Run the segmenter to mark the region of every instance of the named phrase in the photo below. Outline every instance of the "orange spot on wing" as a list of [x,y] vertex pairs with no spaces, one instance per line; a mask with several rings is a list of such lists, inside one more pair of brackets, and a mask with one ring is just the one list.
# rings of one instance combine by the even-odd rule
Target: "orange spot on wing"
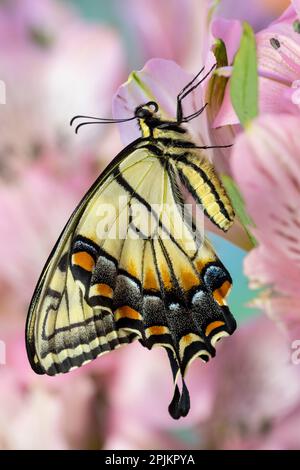
[[200,258],[196,259],[195,263],[196,267],[200,274],[207,264],[215,261],[215,258],[211,257],[212,258]]
[[191,288],[200,284],[200,281],[196,275],[191,271],[182,271],[180,275],[180,277],[181,283],[185,291],[187,291],[191,289]]
[[87,271],[92,271],[93,267],[94,269],[95,264],[94,260],[90,254],[84,251],[80,252],[78,252],[73,254],[72,259],[72,263],[79,266]]
[[134,261],[133,260],[129,260],[127,268],[127,272],[134,277],[138,278],[136,265]]
[[146,330],[146,337],[148,338],[153,335],[160,335],[167,334],[169,333],[169,329],[167,327],[163,326],[151,326],[153,327],[148,327]]
[[179,344],[179,351],[181,359],[185,356],[184,355],[186,347],[196,341],[201,341],[200,337],[192,332],[181,337]]
[[229,281],[225,281],[220,288],[216,289],[213,293],[213,296],[216,301],[221,305],[224,303],[224,299],[227,295],[231,287],[231,283]]
[[96,285],[96,289],[98,294],[105,297],[112,298],[113,296],[113,290],[109,285],[101,283],[100,283]]
[[172,287],[172,283],[170,274],[168,269],[164,266],[161,270],[161,275],[164,287],[167,289],[171,289]]
[[192,341],[193,343],[194,336],[192,334],[188,334],[184,336],[183,336],[180,341],[181,342],[182,342],[185,347],[189,345]]
[[231,283],[229,281],[225,281],[219,290],[220,290],[222,295],[224,296],[222,297],[226,297],[226,296],[229,291],[231,287]]
[[149,290],[152,289],[159,290],[159,286],[157,278],[153,270],[151,269],[147,269],[145,274],[144,283],[144,288]]
[[142,320],[141,314],[132,308],[128,306],[121,306],[123,307],[119,307],[115,312],[115,319],[118,320],[121,318],[127,318],[135,320]]
[[226,324],[222,321],[215,321],[211,323],[207,326],[205,333],[206,337],[207,336],[215,329],[221,326],[225,325]]

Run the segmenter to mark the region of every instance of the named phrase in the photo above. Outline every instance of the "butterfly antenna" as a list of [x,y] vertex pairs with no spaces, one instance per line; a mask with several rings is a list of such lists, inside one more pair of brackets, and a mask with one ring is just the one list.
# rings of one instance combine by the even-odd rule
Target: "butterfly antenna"
[[72,118],[70,122],[70,126],[72,126],[76,119],[92,119],[92,121],[89,121],[83,122],[76,126],[75,131],[76,135],[78,132],[79,128],[85,125],[92,124],[106,124],[119,123],[132,121],[133,120],[137,118],[134,116],[130,118],[117,119],[107,118],[109,119],[104,118],[100,118],[91,116],[79,115],[77,115]]

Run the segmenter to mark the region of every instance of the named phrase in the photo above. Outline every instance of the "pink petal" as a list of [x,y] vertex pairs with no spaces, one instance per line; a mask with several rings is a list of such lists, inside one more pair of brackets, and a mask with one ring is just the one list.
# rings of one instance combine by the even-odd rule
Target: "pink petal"
[[213,123],[213,127],[215,128],[227,125],[238,125],[239,123],[239,119],[236,114],[232,105],[231,100],[230,93],[230,89],[229,85],[227,85],[221,107]]
[[[299,364],[300,357],[300,353],[295,352],[294,356],[292,356],[294,350],[300,345],[299,343],[293,344],[293,341],[299,341],[300,335],[300,300],[296,295],[292,296],[282,296],[278,295],[274,296],[267,296],[259,298],[257,303],[268,315],[268,316],[278,324],[289,342],[291,347],[291,362],[295,365]],[[299,359],[297,360],[297,353]]]
[[[123,47],[118,35],[111,29],[98,26],[85,24],[78,21],[73,23],[61,33],[57,43],[57,48],[49,59],[41,80],[44,85],[43,102],[47,112],[47,124],[54,134],[53,141],[59,130],[61,139],[70,145],[72,153],[85,151],[102,143],[103,135],[107,134],[107,126],[96,125],[84,126],[76,136],[74,130],[75,126],[70,127],[69,123],[72,117],[79,114],[111,118],[111,101],[113,94],[123,79],[125,68]],[[103,50],[106,54],[99,54],[99,48]]]
[[260,249],[252,254],[250,259],[254,258],[254,262],[250,263],[250,272],[255,271],[255,263],[259,265],[258,278],[266,282],[273,282],[277,289],[292,293],[300,281],[300,215],[299,211],[300,189],[300,143],[298,138],[299,126],[299,119],[289,115],[264,115],[254,121],[250,129],[238,137],[232,155],[232,171],[239,185],[246,202],[247,209],[256,226],[255,235],[261,245]]
[[[292,413],[299,408],[300,380],[299,370],[290,361],[291,351],[290,346],[285,337],[272,321],[265,316],[261,316],[247,324],[240,327],[230,340],[222,343],[222,354],[211,363],[215,379],[213,390],[215,397],[212,416],[204,423],[199,425],[201,439],[205,446],[212,446],[217,449],[232,449],[241,448],[248,449],[261,447],[266,449],[271,443],[272,434],[276,435],[280,447],[284,438],[277,433],[277,424],[289,419]],[[262,430],[269,424],[264,433]],[[299,435],[297,440],[299,448]]]
[[136,34],[136,39],[138,44],[141,49],[141,53],[145,61],[153,57],[157,57],[174,60],[182,66],[190,68],[196,73],[203,63],[208,46],[208,14],[210,7],[210,0],[190,0],[169,0],[166,2],[159,0],[153,0],[150,2],[147,0],[129,0],[120,5],[121,11]]
[[265,438],[264,442],[260,442],[258,449],[261,450],[299,450],[299,436],[298,432],[300,420],[300,409],[299,405],[288,414],[288,415],[281,419],[277,421],[272,433]]
[[[279,19],[274,22],[267,28],[256,35],[259,81],[259,107],[261,113],[284,113],[299,114],[299,108],[289,89],[300,76],[300,35],[293,30],[292,23],[296,18],[295,10],[291,7]],[[230,95],[230,81],[226,88],[224,99],[219,112],[214,122],[214,127],[238,123],[238,119],[232,106]],[[234,32],[234,24],[231,24],[232,32],[228,32],[227,42],[225,41],[226,46],[231,46],[233,42],[231,38],[238,35]],[[270,39],[276,38],[280,43],[280,48],[276,49],[271,46]]]
[[300,0],[292,0],[292,4],[296,12],[298,19],[300,19]]
[[250,0],[247,2],[232,0],[222,0],[218,9],[218,14],[227,18],[233,18],[250,23],[256,32],[257,31],[266,25],[280,14],[284,7],[284,0]]
[[[277,18],[270,24],[271,28],[275,24],[287,22],[285,23],[290,23],[296,19],[297,17],[297,7],[299,12],[299,0],[291,0],[291,5]],[[297,6],[298,3],[298,8]]]
[[[81,165],[81,177],[80,182],[75,182],[76,174],[69,172],[67,184],[65,178],[44,171],[40,168],[29,169],[22,174],[23,178],[17,185],[13,184],[0,187],[0,202],[2,217],[0,221],[1,236],[8,242],[0,246],[1,280],[17,292],[19,297],[28,304],[38,275],[51,249],[70,214],[91,182],[91,176],[87,165]],[[6,249],[11,245],[11,250]]]
[[[73,115],[84,114],[111,117],[111,98],[118,85],[122,82],[124,70],[124,53],[119,36],[110,28],[87,23],[65,5],[51,0],[40,2],[33,0],[15,0],[8,6],[7,2],[2,3],[0,9],[0,59],[1,79],[7,84],[7,104],[1,108],[0,119],[1,131],[0,153],[6,155],[6,148],[10,148],[10,156],[1,158],[1,164],[8,173],[16,173],[35,158],[40,157],[49,158],[50,153],[60,154],[59,158],[50,157],[52,166],[63,167],[78,165],[77,157],[91,155],[95,158],[102,154],[103,142],[109,132],[108,126],[95,125],[85,126],[77,136],[69,124]],[[32,28],[37,35],[50,35],[49,44],[42,46],[32,39]],[[98,54],[101,48],[105,48],[106,54]],[[16,135],[16,125],[19,131]]]
[[[170,119],[176,119],[177,95],[182,89],[193,77],[182,69],[173,61],[162,59],[151,59],[146,64],[142,70],[135,72],[138,82],[131,73],[127,82],[120,87],[115,96],[113,102],[113,115],[117,118],[125,118],[133,116],[136,107],[151,100],[156,101],[159,105],[162,118]],[[141,135],[136,120],[128,123],[119,124],[123,144],[128,144]],[[183,104],[185,115],[188,115],[201,108],[203,101],[201,89],[200,87],[185,99]],[[205,122],[204,112],[199,118],[192,121],[189,127],[196,130],[199,135],[199,129],[203,128],[201,121]]]
[[[292,295],[297,291],[299,284],[299,269],[293,264],[288,262],[285,255],[277,251],[277,247],[272,246],[271,242],[269,242],[270,245],[267,250],[265,245],[261,245],[250,252],[245,259],[244,264],[244,269],[245,273],[249,279],[249,284],[251,288],[258,288],[272,286],[272,285],[281,292]],[[285,277],[282,273],[282,266],[285,266]],[[273,255],[276,249],[276,257]],[[254,235],[258,236],[256,230]],[[267,239],[265,242],[268,243]]]
[[[280,24],[280,30],[278,25],[261,32],[257,34],[258,66],[261,75],[265,70],[274,73],[274,79],[277,79],[284,84],[289,85],[297,78],[299,78],[300,68],[300,60],[299,56],[300,50],[300,35],[293,32],[291,25],[284,24]],[[280,47],[276,50],[270,45],[270,40],[275,37],[280,43]]]
[[212,22],[211,29],[214,38],[218,39],[222,39],[226,46],[227,55],[229,64],[233,63],[234,56],[237,51],[239,46],[242,33],[242,27],[240,21],[236,20],[230,20],[218,18]]

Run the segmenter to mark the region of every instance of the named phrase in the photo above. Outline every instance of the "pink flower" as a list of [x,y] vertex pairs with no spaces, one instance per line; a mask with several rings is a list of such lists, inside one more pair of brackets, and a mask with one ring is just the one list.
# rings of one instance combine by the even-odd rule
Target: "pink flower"
[[87,370],[61,378],[56,378],[54,387],[45,380],[33,380],[25,385],[21,381],[17,371],[7,365],[1,373],[0,382],[0,396],[2,403],[5,403],[0,412],[0,448],[17,450],[18,449],[88,449],[101,447],[105,428],[105,403],[96,395],[104,392],[101,387],[97,387],[93,377],[89,375]]
[[[272,299],[272,305],[277,304],[276,310],[283,310],[281,317],[284,322],[285,317],[290,323],[292,318],[300,324],[299,301],[297,296],[300,280],[300,214],[299,210],[300,188],[300,145],[297,137],[299,130],[299,117],[288,115],[263,115],[254,121],[246,132],[238,136],[232,153],[232,169],[246,202],[247,209],[255,224],[253,232],[260,245],[248,255],[245,264],[245,271],[254,287],[269,286],[277,296]],[[290,301],[288,311],[284,313],[287,302],[279,301],[278,296],[285,297]]]
[[[131,73],[128,80],[118,89],[114,97],[113,104],[113,113],[116,118],[126,117],[132,117],[137,106],[145,103],[152,99],[159,104],[161,116],[165,118],[176,120],[177,96],[184,86],[192,80],[193,76],[185,71],[174,62],[170,60],[160,59],[150,59],[142,69]],[[203,106],[204,102],[201,87],[199,87],[185,98],[183,104],[184,114],[189,115],[198,110]],[[123,123],[119,125],[122,140],[125,145],[140,137],[140,132],[136,120],[128,123]],[[189,123],[190,130],[196,134],[194,137],[206,144],[205,139],[206,120],[204,111],[197,119],[193,120]]]
[[35,0],[14,0],[10,2],[3,2],[0,11],[0,42],[2,47],[4,46],[10,48],[10,51],[18,49],[20,47],[26,47],[42,51],[43,47],[46,47],[68,24],[76,18],[73,10],[65,7],[57,1],[49,0],[43,0],[42,2]]
[[115,32],[107,27],[86,23],[71,10],[55,0],[46,0],[42,2],[30,0],[17,0],[11,3],[3,2],[0,7],[0,56],[1,78],[6,84],[6,104],[1,106],[0,124],[1,128],[0,148],[1,160],[1,173],[4,178],[13,178],[29,163],[38,158],[50,158],[52,163],[68,171],[72,166],[80,164],[79,159],[93,155],[94,159],[101,157],[104,137],[109,134],[104,126],[87,126],[85,131],[76,136],[69,124],[74,115],[81,114],[111,116],[111,96],[122,79],[124,71],[124,55],[121,41]]
[[[247,325],[241,326],[230,342],[224,342],[220,347],[220,354],[216,361],[210,363],[201,377],[201,384],[206,378],[205,374],[213,374],[215,378],[214,385],[212,392],[214,399],[211,416],[206,422],[200,423],[199,430],[203,448],[224,449],[284,449],[299,448],[300,438],[298,433],[293,434],[292,430],[300,424],[299,404],[300,388],[300,369],[291,363],[291,349],[282,334],[270,320],[261,316]],[[285,431],[290,428],[289,433]]]
[[20,449],[97,449],[103,447],[109,420],[107,403],[110,399],[109,389],[118,369],[118,360],[113,354],[102,358],[100,363],[96,361],[82,368],[65,375],[56,377],[38,376],[31,369],[27,359],[24,340],[24,326],[19,317],[23,310],[16,311],[19,307],[15,299],[6,290],[1,298],[0,327],[0,336],[1,344],[5,344],[5,358],[1,356],[0,367],[0,399],[3,405],[0,410],[0,448],[13,450]]
[[212,14],[227,18],[234,18],[248,21],[259,30],[266,25],[282,12],[287,5],[289,0],[250,0],[246,3],[233,0],[222,0],[222,2],[215,2],[211,0],[169,0],[165,2],[154,0],[150,3],[146,0],[129,0],[121,11],[122,16],[126,15],[134,33],[134,38],[138,44],[140,53],[144,62],[154,57],[169,59],[173,60],[183,67],[196,73],[205,62],[209,41],[209,21]]
[[[0,281],[5,282],[6,289],[14,290],[25,305],[29,302],[33,289],[39,274],[53,245],[80,197],[88,187],[91,181],[89,165],[81,166],[80,180],[74,170],[69,175],[67,184],[64,176],[48,173],[41,168],[33,168],[23,172],[23,178],[17,186],[13,184],[0,187],[0,203],[2,216],[0,223],[0,229],[6,244],[2,243],[0,248],[1,268]],[[8,249],[7,242],[11,248]]]
[[217,14],[225,18],[231,19],[232,18],[249,22],[254,29],[257,30],[261,29],[282,13],[283,10],[289,5],[290,1],[288,0],[250,0],[250,2],[237,2],[234,0],[222,0],[218,9]]
[[[296,1],[291,5],[282,16],[256,35],[259,79],[259,107],[261,113],[287,113],[299,115],[300,106],[299,108],[300,46],[300,34],[294,31],[294,27],[295,21],[299,20],[298,11],[299,6]],[[234,21],[215,20],[212,27],[213,33],[216,38],[220,37],[225,40],[226,47],[229,51],[230,64],[232,62],[232,58],[238,47],[240,38],[240,26]],[[231,125],[238,124],[239,121],[232,107],[230,98],[229,85],[228,83],[225,94],[222,106],[214,122],[215,127],[231,124]]]
[[[1,225],[3,237],[10,243],[11,250],[3,242],[0,249],[2,259],[0,281],[8,288],[16,289],[20,298],[28,303],[37,277],[54,243],[73,209],[100,171],[101,159],[106,160],[109,154],[105,138],[112,135],[113,131],[100,126],[88,126],[77,136],[69,124],[71,117],[82,113],[109,116],[111,104],[110,98],[123,74],[123,52],[120,40],[111,29],[83,22],[73,11],[55,1],[16,0],[8,5],[5,1],[0,7],[1,42],[0,49],[1,79],[5,80],[7,92],[6,104],[1,106],[0,124],[1,128],[0,145],[0,191]],[[98,53],[101,48],[105,48],[105,54]],[[119,147],[117,138],[115,147]]]
[[166,3],[159,0],[153,0],[151,3],[146,0],[130,0],[121,7],[127,10],[123,13],[129,16],[129,21],[133,26],[137,36],[136,40],[140,47],[144,62],[154,57],[169,59],[176,61],[178,64],[187,68],[193,68],[195,72],[199,70],[203,63],[203,59],[202,52],[206,49],[208,38],[209,14],[212,4],[211,0],[201,0],[201,4],[196,0],[168,0]]

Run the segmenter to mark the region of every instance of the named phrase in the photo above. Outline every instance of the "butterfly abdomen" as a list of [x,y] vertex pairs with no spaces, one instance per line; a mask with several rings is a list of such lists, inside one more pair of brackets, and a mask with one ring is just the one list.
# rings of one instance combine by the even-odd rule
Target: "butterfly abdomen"
[[179,178],[184,186],[198,203],[202,206],[204,212],[214,224],[224,231],[227,231],[231,226],[234,220],[234,211],[230,200],[221,181],[215,171],[213,166],[205,157],[201,151],[182,152],[180,157],[176,160],[175,165],[178,171]]
[[160,127],[158,118],[155,122],[156,127],[152,128],[143,121],[140,125],[142,132],[143,138],[149,138],[149,142],[142,143],[150,149],[151,146],[153,154],[161,158],[163,167],[168,168],[163,160],[169,160],[178,177],[183,185],[193,197],[197,203],[201,205],[203,210],[210,220],[222,230],[226,231],[231,227],[235,215],[231,202],[221,181],[204,150],[197,148],[190,135],[183,126],[176,123],[169,123],[164,127]]

